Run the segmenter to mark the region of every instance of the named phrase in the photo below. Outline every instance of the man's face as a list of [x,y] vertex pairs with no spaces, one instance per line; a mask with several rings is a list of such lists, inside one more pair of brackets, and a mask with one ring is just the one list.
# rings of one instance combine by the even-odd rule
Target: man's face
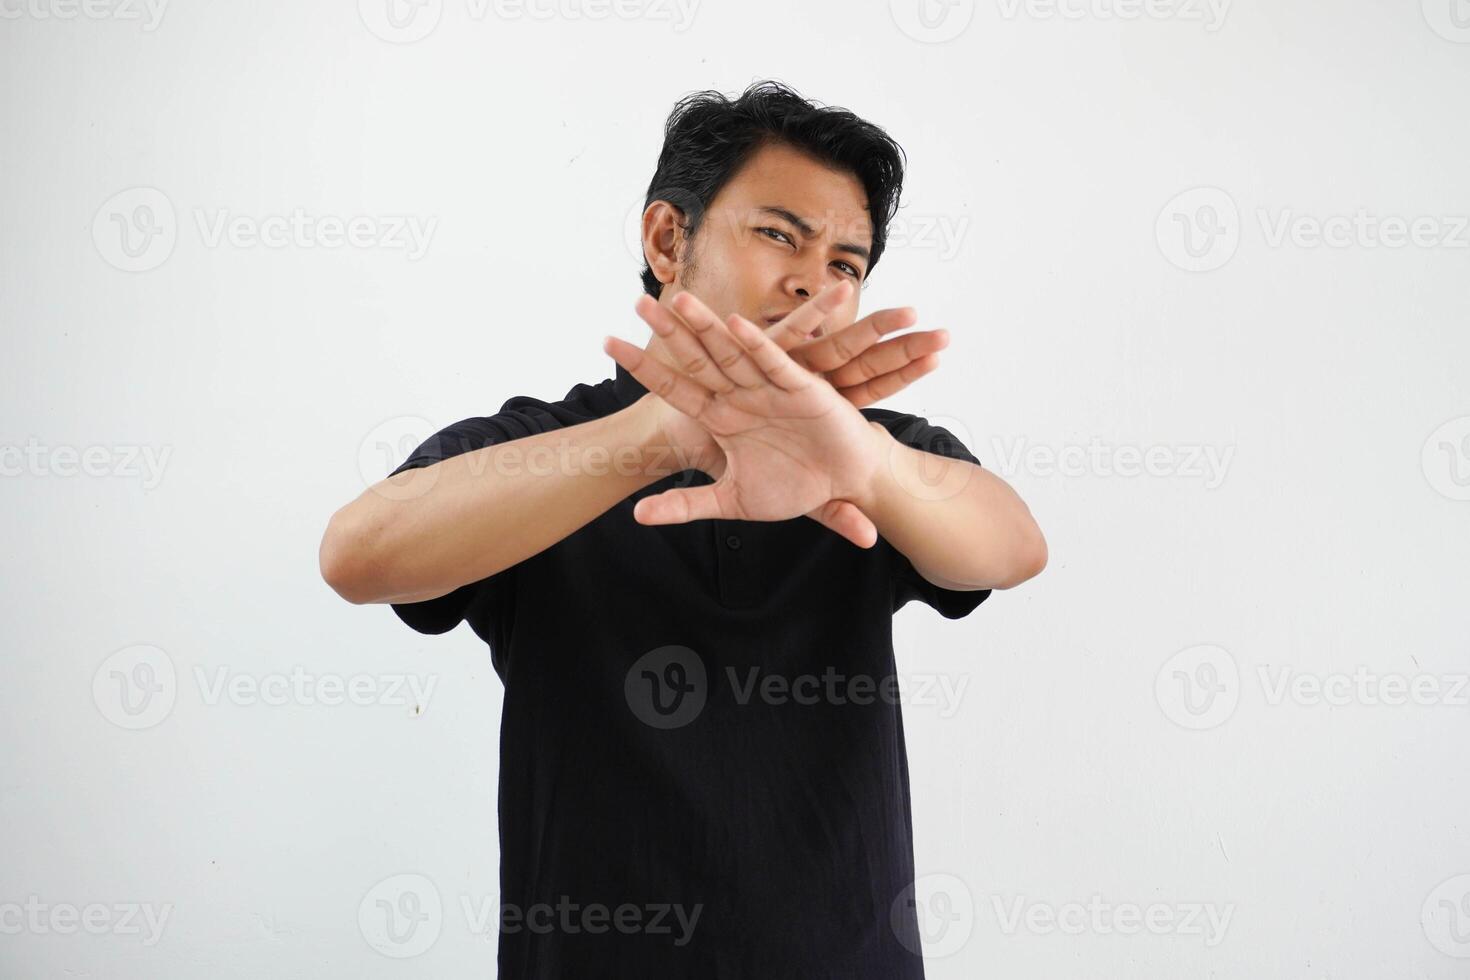
[[831,169],[797,150],[783,145],[768,145],[757,150],[712,200],[686,261],[678,264],[674,283],[666,284],[659,301],[667,305],[680,290],[691,291],[722,317],[737,312],[764,329],[831,283],[847,278],[855,287],[837,315],[842,324],[855,320],[860,286],[868,270],[872,234],[863,185],[853,174]]

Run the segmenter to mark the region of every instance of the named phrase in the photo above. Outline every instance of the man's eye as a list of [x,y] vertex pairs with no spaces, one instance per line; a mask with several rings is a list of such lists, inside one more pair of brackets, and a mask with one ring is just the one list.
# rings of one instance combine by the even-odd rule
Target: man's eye
[[769,227],[762,227],[757,229],[760,233],[769,233],[773,235],[779,236],[788,243],[792,243],[790,237],[783,232],[777,229]]
[[861,278],[861,273],[853,266],[849,263],[839,261],[833,264],[846,268],[848,274],[856,278]]

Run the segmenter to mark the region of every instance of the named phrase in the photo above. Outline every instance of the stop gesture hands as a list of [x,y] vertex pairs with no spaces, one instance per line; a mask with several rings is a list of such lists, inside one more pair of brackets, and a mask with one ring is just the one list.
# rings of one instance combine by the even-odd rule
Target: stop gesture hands
[[[917,313],[910,307],[881,309],[854,323],[843,324],[828,316],[819,301],[825,294],[820,293],[771,329],[786,327],[786,331],[773,337],[781,347],[796,343],[787,350],[794,361],[822,376],[857,408],[863,408],[899,392],[938,366],[938,352],[948,344],[947,330],[911,332],[878,344],[880,337],[914,324]],[[824,336],[797,343],[797,338],[806,336],[813,329],[812,320],[829,327]]]
[[[886,439],[859,413],[856,400],[839,392],[823,373],[823,362],[835,372],[850,364],[856,338],[848,336],[845,351],[837,335],[803,346],[801,363],[788,352],[840,305],[851,286],[845,281],[829,287],[766,332],[738,314],[722,320],[692,293],[680,293],[667,308],[648,296],[640,298],[636,311],[657,333],[681,370],[676,370],[621,339],[609,337],[604,345],[608,354],[657,397],[660,430],[681,448],[702,454],[711,449],[716,460],[706,471],[717,479],[712,485],[671,490],[639,500],[633,516],[644,525],[674,524],[709,518],[778,521],[806,515],[865,549],[876,543],[877,529],[855,502],[864,499],[886,457]],[[933,368],[933,356],[889,353],[887,357],[898,364],[887,386],[899,388]],[[883,396],[882,386],[872,387],[873,365],[868,364],[866,381],[857,380],[863,367],[848,376],[858,397]],[[869,346],[882,330],[877,323],[865,326]],[[888,317],[891,324],[906,317]]]

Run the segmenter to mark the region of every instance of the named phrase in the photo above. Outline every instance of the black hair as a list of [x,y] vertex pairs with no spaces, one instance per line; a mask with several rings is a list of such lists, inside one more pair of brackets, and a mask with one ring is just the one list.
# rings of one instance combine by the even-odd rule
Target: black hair
[[[717,91],[700,91],[678,101],[665,124],[664,143],[644,200],[644,209],[655,200],[667,200],[683,214],[686,250],[699,230],[709,204],[756,149],[771,143],[783,144],[806,153],[830,167],[851,172],[864,186],[872,230],[871,252],[865,275],[870,275],[884,251],[888,224],[897,209],[906,159],[901,147],[882,129],[847,110],[813,103],[778,81],[758,81],[732,101]],[[663,287],[644,259],[642,279],[646,293],[658,298]]]

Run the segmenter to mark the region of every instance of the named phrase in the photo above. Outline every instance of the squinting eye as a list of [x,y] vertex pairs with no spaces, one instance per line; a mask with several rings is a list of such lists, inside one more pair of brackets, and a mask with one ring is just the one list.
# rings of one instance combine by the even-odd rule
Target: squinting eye
[[774,235],[778,235],[788,243],[791,243],[791,239],[783,232],[777,229],[769,227],[761,227],[756,230],[763,233],[768,232]]
[[844,262],[838,262],[834,264],[847,268],[849,274],[856,278],[861,278],[861,274],[855,267],[848,263]]

